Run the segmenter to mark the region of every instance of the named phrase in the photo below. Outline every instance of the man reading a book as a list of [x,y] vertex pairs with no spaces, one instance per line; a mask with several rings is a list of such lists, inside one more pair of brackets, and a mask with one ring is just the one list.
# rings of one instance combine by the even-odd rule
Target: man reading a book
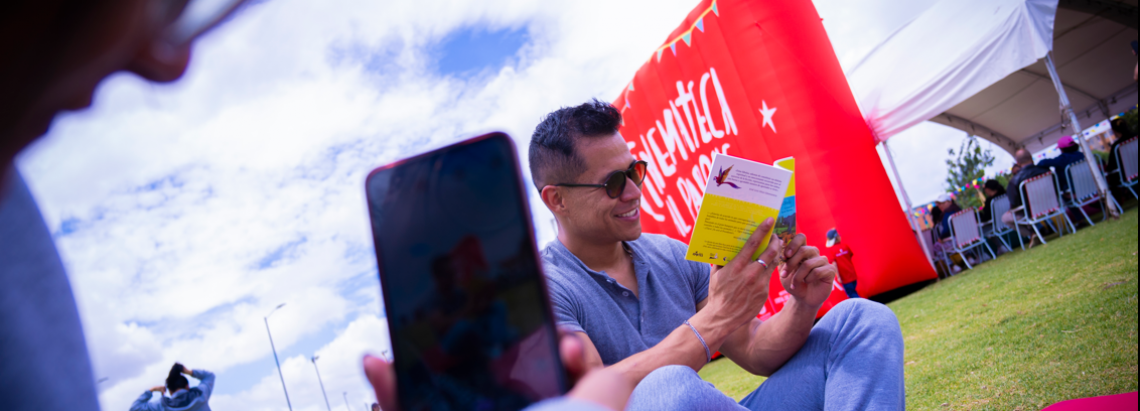
[[[750,258],[775,223],[769,218],[752,233],[738,255],[721,268],[685,260],[686,245],[665,236],[641,233],[639,206],[646,164],[635,160],[618,131],[622,114],[608,103],[594,100],[578,106],[560,109],[547,115],[532,135],[529,155],[531,174],[543,201],[557,219],[559,234],[542,252],[556,322],[583,341],[590,365],[615,369],[637,384],[627,410],[714,410],[805,409],[852,410],[905,408],[902,334],[895,315],[883,305],[860,299],[839,303],[813,327],[816,314],[830,293],[837,270],[798,234],[786,245],[774,236],[757,261]],[[738,404],[695,373],[718,351],[750,373],[770,377]],[[778,278],[790,295],[782,311],[764,322],[755,318],[766,300],[771,274],[783,260],[787,264]]]

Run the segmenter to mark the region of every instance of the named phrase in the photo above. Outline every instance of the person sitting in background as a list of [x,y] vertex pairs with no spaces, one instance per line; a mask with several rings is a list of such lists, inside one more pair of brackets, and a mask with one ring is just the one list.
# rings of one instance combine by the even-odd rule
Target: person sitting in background
[[962,209],[954,202],[949,193],[944,193],[935,200],[935,205],[931,210],[932,223],[935,225],[930,232],[933,246],[932,251],[935,255],[941,256],[946,263],[946,276],[952,275],[958,272],[962,269],[960,255],[950,253],[951,248],[948,241],[944,241],[950,237],[949,221],[951,216]]
[[938,222],[938,231],[939,239],[945,239],[951,237],[950,222],[950,218],[957,212],[961,211],[961,207],[956,204],[949,193],[943,193],[936,201],[936,206],[940,211],[940,218]]
[[1064,136],[1058,141],[1057,146],[1061,152],[1058,156],[1037,162],[1037,166],[1045,169],[1052,167],[1057,175],[1060,191],[1064,192],[1069,190],[1068,176],[1065,170],[1066,166],[1084,159],[1084,155],[1080,150],[1079,144],[1070,136]]
[[1032,231],[1027,227],[1018,226],[1014,222],[1017,217],[1025,215],[1023,211],[1014,212],[1014,210],[1022,206],[1023,202],[1019,186],[1021,182],[1029,179],[1049,172],[1047,168],[1039,167],[1033,163],[1032,155],[1026,149],[1020,149],[1015,152],[1014,157],[1019,171],[1010,178],[1008,185],[1006,189],[1010,205],[1010,210],[1003,214],[1001,218],[1002,223],[1011,228],[1017,228],[1021,237],[1031,237],[1030,248],[1035,244],[1036,238],[1032,238]]
[[[214,373],[202,370],[191,370],[176,362],[169,373],[164,386],[156,386],[144,392],[130,407],[130,411],[211,411],[208,402],[211,395],[215,380]],[[170,393],[170,397],[163,397],[159,403],[149,403],[155,391],[161,393],[165,390]],[[199,380],[199,384],[193,388],[189,388],[189,382],[182,374],[191,376]]]
[[[984,206],[983,212],[979,213],[979,218],[981,223],[994,223],[993,218],[992,206],[995,198],[1006,194],[1006,189],[996,180],[991,179],[986,181],[983,187],[983,192],[986,198]],[[987,238],[991,246],[999,256],[1009,251],[1002,243],[993,238]],[[997,231],[995,226],[993,231]]]
[[932,236],[938,234],[938,227],[941,222],[943,214],[941,209],[936,206],[931,208],[929,212],[930,217],[932,238],[936,242],[938,241]]
[[[1123,117],[1119,117],[1111,121],[1111,128],[1115,138],[1109,149],[1109,156],[1105,170],[1106,174],[1117,171],[1119,167],[1117,160],[1116,151],[1118,146],[1136,136],[1136,134],[1127,123]],[[1119,178],[1109,178],[1108,182],[1112,187],[1120,184]]]
[[840,280],[846,293],[849,298],[862,298],[857,292],[857,275],[852,260],[853,256],[853,252],[847,245],[843,243],[840,236],[834,227],[826,233],[827,239],[825,252],[829,258],[838,270]]
[[984,205],[984,212],[980,213],[980,222],[984,223],[992,221],[992,203],[995,198],[1006,194],[1006,189],[996,180],[991,179],[985,182],[983,188],[983,192],[986,198]]

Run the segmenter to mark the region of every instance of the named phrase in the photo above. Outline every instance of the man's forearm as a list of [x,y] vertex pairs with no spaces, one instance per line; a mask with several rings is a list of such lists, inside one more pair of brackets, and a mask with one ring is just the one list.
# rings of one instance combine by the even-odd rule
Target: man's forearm
[[756,375],[769,376],[781,367],[802,348],[811,331],[818,308],[802,305],[791,298],[780,312],[762,323],[757,320],[755,327],[743,327],[731,336],[722,351],[744,369]]
[[[636,385],[649,373],[661,367],[669,365],[684,365],[699,371],[707,362],[707,354],[704,347],[689,326],[682,324],[655,346],[609,366],[621,373]],[[690,322],[701,335],[711,352],[716,352],[728,337],[732,326],[720,323],[706,310],[702,310],[690,318]]]

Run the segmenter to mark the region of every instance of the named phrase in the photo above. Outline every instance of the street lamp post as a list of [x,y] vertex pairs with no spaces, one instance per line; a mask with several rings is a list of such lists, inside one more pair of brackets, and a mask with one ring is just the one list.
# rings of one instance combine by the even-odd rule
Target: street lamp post
[[349,411],[351,411],[347,398],[347,392],[344,392],[343,394],[345,402],[346,408]]
[[263,317],[271,345],[277,367],[282,384],[283,389],[289,410],[292,411],[291,403],[289,399],[279,361],[272,338],[267,319],[271,315],[276,311],[284,306],[286,303],[282,303],[275,308],[270,313]]
[[314,355],[311,359],[317,374],[319,383],[325,400],[328,411],[331,411],[331,406],[327,397],[327,394],[323,386],[323,382],[319,373],[319,369],[317,366],[316,361],[320,356]]

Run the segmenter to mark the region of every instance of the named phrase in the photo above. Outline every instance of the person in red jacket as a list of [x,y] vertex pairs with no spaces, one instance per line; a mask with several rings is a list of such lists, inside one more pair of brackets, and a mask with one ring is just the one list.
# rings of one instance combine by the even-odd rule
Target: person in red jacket
[[836,264],[838,269],[840,280],[849,298],[861,298],[856,291],[857,281],[857,277],[854,266],[852,261],[853,253],[849,247],[841,242],[841,238],[836,229],[832,228],[827,233],[827,240],[825,252],[831,261]]

